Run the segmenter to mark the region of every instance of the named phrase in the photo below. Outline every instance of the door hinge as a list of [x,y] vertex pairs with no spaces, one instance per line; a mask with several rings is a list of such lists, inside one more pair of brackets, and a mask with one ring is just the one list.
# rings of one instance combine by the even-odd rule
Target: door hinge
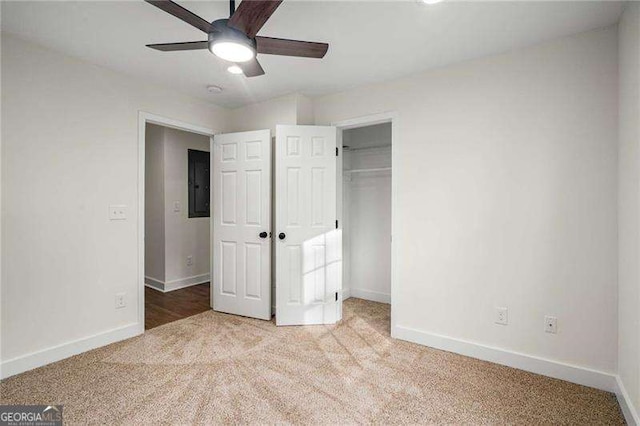
[[339,148],[337,147],[335,148],[336,152],[336,156],[339,156]]
[[338,292],[336,292],[335,295],[335,301],[338,301]]
[[337,219],[335,222],[335,228],[338,229],[339,225],[339,223]]

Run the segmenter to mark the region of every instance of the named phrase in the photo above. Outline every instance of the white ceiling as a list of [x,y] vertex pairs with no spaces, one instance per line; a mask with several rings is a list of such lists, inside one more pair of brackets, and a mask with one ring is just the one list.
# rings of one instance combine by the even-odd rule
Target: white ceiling
[[[149,43],[206,40],[205,34],[141,0],[100,2],[92,1],[67,2],[45,1],[2,2],[2,30],[23,38],[109,68],[153,81],[222,106],[233,107],[296,92],[311,96],[321,95],[379,81],[389,80],[435,67],[504,51],[616,23],[622,11],[623,3],[610,1],[484,2],[448,2],[427,6],[414,0],[378,2],[297,1],[285,0],[258,35],[328,42],[331,47],[323,60],[258,55],[267,75],[248,79],[227,73],[225,63],[206,51],[180,52],[159,52],[144,47]],[[228,16],[228,3],[217,1],[177,1],[208,21]],[[209,94],[205,87],[211,84],[223,86],[222,94]]]

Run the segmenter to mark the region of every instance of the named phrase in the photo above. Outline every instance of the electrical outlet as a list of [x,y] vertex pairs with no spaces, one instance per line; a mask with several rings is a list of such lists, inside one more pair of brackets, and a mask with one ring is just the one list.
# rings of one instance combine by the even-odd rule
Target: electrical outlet
[[191,256],[187,256],[186,261],[187,266],[192,266],[193,264],[193,257]]
[[549,315],[545,316],[545,332],[555,334],[557,333],[557,318],[553,316],[547,316]]
[[508,323],[508,309],[505,307],[498,307],[496,308],[496,312],[495,323],[498,324],[503,325],[507,325]]
[[112,220],[126,220],[127,216],[127,206],[125,205],[110,205],[109,208],[109,219]]
[[124,308],[126,306],[125,297],[125,293],[117,293],[115,296],[115,308],[118,309]]
[[179,201],[175,201],[174,204],[174,212],[180,212],[181,210],[181,203]]

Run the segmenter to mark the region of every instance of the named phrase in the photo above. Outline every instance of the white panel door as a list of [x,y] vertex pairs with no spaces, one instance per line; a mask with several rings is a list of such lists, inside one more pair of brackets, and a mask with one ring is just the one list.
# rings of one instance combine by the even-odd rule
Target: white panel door
[[276,127],[275,197],[276,207],[276,227],[273,235],[276,247],[276,325],[330,324],[337,321],[341,301],[337,295],[341,287],[342,251],[341,235],[336,225],[337,215],[336,158],[336,128],[325,126],[281,126]]
[[271,213],[271,139],[269,130],[256,131],[218,135],[214,136],[212,185],[213,223],[212,253],[212,307],[216,311],[268,320],[271,316]]

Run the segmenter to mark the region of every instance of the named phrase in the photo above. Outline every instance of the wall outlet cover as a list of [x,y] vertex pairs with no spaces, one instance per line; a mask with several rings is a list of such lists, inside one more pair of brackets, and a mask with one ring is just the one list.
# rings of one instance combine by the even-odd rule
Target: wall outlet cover
[[557,334],[557,318],[558,317],[546,315],[548,316],[545,316],[545,332],[548,333]]
[[115,308],[118,309],[124,308],[126,305],[125,297],[125,293],[117,293],[115,296]]
[[125,205],[109,205],[109,220],[126,220],[127,218],[127,206]]
[[497,307],[496,310],[495,323],[497,324],[504,325],[508,325],[508,308],[504,307]]

